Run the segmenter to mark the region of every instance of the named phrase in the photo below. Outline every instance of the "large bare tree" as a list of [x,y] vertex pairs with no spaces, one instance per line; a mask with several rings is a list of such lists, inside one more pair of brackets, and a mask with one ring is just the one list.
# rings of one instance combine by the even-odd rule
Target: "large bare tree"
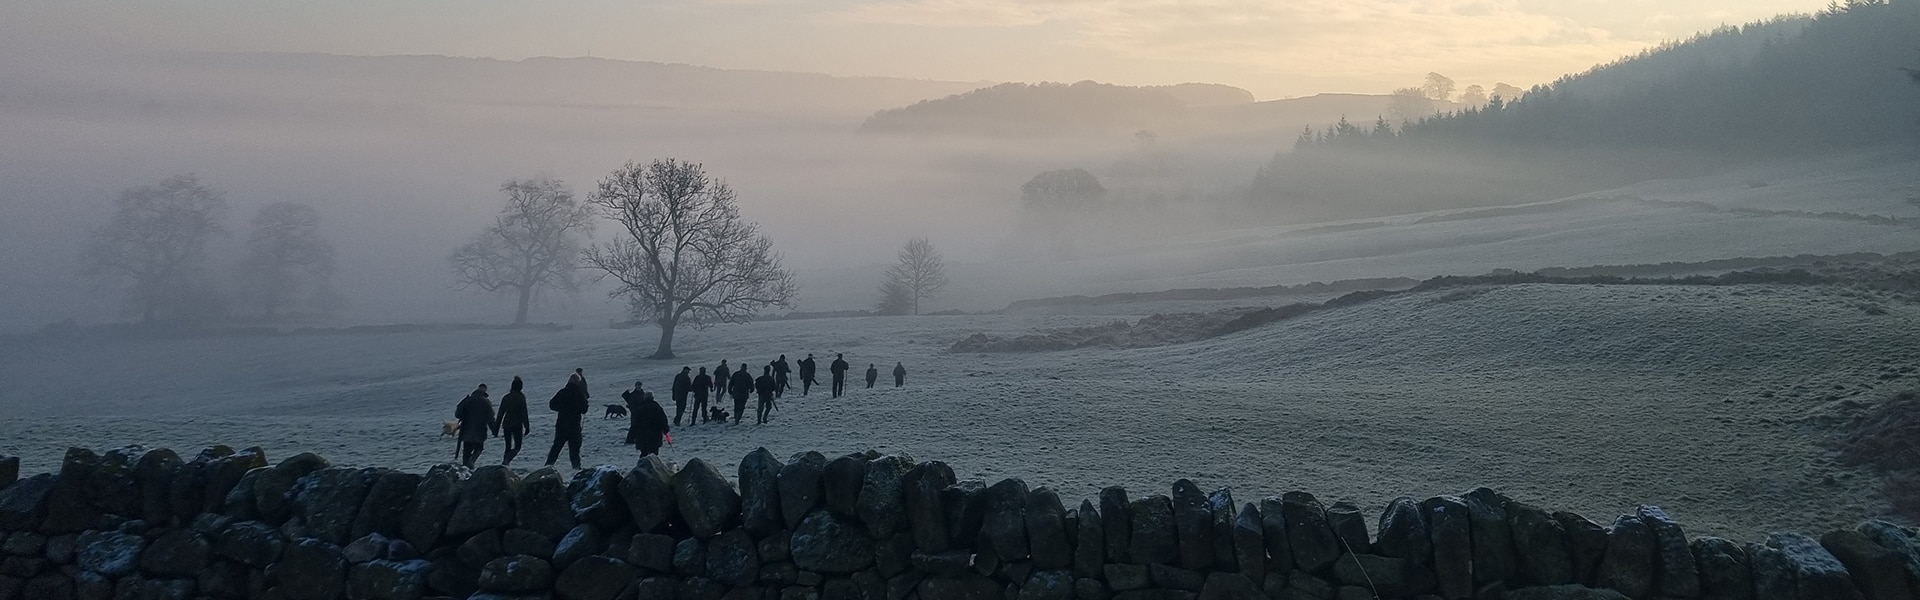
[[278,318],[280,309],[304,303],[323,312],[333,305],[328,300],[333,292],[329,280],[335,268],[334,249],[318,232],[320,214],[306,204],[283,202],[263,206],[250,222],[251,230],[246,241],[246,254],[237,267],[237,274],[245,296],[260,310],[262,319],[271,320]]
[[226,231],[222,223],[226,210],[225,193],[203,185],[194,174],[173,176],[157,184],[124,190],[115,202],[115,210],[107,224],[92,231],[84,250],[86,273],[121,279],[128,283],[130,303],[144,324],[167,318],[180,318],[200,291],[193,288],[206,282],[207,245]]
[[761,308],[790,305],[798,293],[791,273],[783,268],[769,238],[759,233],[756,225],[741,219],[733,192],[725,182],[708,175],[701,164],[663,158],[644,165],[630,162],[602,180],[589,201],[622,227],[623,235],[586,251],[586,261],[620,284],[611,294],[626,299],[634,317],[658,324],[661,333],[653,359],[673,358],[672,345],[676,328],[681,325],[701,327],[719,323],[748,323]]
[[926,238],[913,238],[907,242],[899,254],[896,264],[887,271],[885,281],[881,286],[881,312],[889,314],[919,314],[921,301],[934,295],[946,287],[949,281],[945,273],[943,257]]
[[577,201],[567,185],[552,178],[539,178],[509,181],[500,188],[507,198],[494,223],[468,243],[455,250],[449,258],[460,286],[489,292],[512,291],[518,296],[514,324],[526,324],[531,302],[541,289],[555,289],[570,292],[577,290],[576,274],[584,236],[592,231],[592,209]]

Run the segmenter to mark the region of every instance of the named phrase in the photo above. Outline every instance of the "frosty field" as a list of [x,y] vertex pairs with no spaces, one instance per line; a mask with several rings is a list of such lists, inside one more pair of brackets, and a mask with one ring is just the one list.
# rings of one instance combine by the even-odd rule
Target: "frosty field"
[[[1022,477],[1075,501],[1111,484],[1158,491],[1180,476],[1232,489],[1243,500],[1297,488],[1376,510],[1398,494],[1421,497],[1488,485],[1537,505],[1578,510],[1600,521],[1641,502],[1665,506],[1696,531],[1751,538],[1766,530],[1838,528],[1887,510],[1874,476],[1833,464],[1826,448],[1832,419],[1848,401],[1875,399],[1913,381],[1879,376],[1920,364],[1920,304],[1877,298],[1887,314],[1869,315],[1861,299],[1837,288],[1758,285],[1727,287],[1523,285],[1411,293],[1190,344],[1127,350],[1095,349],[1039,354],[952,355],[945,348],[970,333],[1010,334],[1107,322],[1115,315],[973,316],[782,321],[682,332],[678,361],[645,361],[654,330],[488,331],[59,343],[28,348],[16,339],[0,345],[0,454],[22,455],[24,472],[53,470],[65,447],[261,445],[272,460],[311,450],[341,464],[420,468],[452,458],[453,444],[437,432],[463,394],[482,381],[501,394],[512,375],[526,376],[537,427],[515,467],[537,468],[552,437],[545,402],[573,367],[585,368],[594,394],[585,450],[588,464],[631,465],[636,451],[619,444],[625,421],[600,419],[599,409],[638,378],[660,393],[681,365],[714,367],[721,359],[759,365],[784,352],[789,360],[845,352],[857,371],[902,360],[910,371],[905,389],[852,387],[847,398],[788,395],[769,425],[679,427],[664,455],[675,462],[701,456],[730,472],[745,453],[763,445],[781,456],[815,448],[831,455],[870,448],[946,461],[964,478]],[[494,439],[482,460],[499,461],[501,445]]]

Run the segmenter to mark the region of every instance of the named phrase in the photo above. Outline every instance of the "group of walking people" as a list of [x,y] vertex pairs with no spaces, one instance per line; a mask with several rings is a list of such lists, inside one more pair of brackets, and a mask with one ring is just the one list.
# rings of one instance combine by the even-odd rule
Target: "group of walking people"
[[[733,369],[725,359],[709,374],[706,368],[683,367],[669,387],[676,410],[670,422],[662,407],[639,381],[621,395],[630,421],[625,443],[634,445],[643,456],[658,453],[663,444],[671,441],[671,427],[686,424],[725,422],[730,415],[735,425],[743,421],[748,398],[755,397],[756,424],[766,424],[779,399],[791,388],[789,375],[795,372],[783,354],[763,367],[757,378],[743,362]],[[531,427],[523,380],[515,376],[497,408],[491,403],[487,385],[481,384],[463,399],[456,408],[458,455],[462,464],[473,467],[489,437],[503,437],[506,447],[502,463],[509,466],[522,448]],[[564,386],[549,400],[548,409],[556,414],[555,437],[545,464],[555,465],[564,447],[574,469],[579,469],[584,417],[590,411],[589,392],[583,369],[575,369]],[[845,395],[845,378],[851,367],[840,354],[828,365],[832,398]],[[796,363],[802,396],[807,395],[817,383],[817,360],[810,354]],[[895,387],[904,386],[906,368],[898,362],[892,370]],[[865,373],[867,388],[875,387],[880,371],[871,363]],[[731,398],[733,412],[709,404],[709,398]]]

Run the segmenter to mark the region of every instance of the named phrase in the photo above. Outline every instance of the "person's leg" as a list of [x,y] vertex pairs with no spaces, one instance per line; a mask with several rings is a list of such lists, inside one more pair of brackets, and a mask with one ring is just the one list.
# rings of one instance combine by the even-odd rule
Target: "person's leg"
[[574,469],[577,470],[581,468],[580,448],[582,443],[583,436],[581,432],[575,432],[570,438],[567,443],[569,450],[569,458]]
[[734,404],[734,424],[740,424],[743,418],[746,405],[746,400],[744,396],[736,396]]
[[563,432],[556,432],[555,438],[551,447],[544,466],[552,466],[556,463],[565,444],[568,436]]
[[686,407],[686,402],[684,398],[676,400],[675,404],[676,408],[673,422],[674,426],[680,426],[682,417]]
[[512,460],[518,453],[521,447],[524,443],[524,438],[516,431],[504,432],[503,437],[504,448],[503,465],[510,465]]

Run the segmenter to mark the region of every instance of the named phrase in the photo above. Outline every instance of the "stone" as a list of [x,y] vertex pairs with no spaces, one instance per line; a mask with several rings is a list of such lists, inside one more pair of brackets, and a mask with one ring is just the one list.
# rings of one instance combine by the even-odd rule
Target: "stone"
[[[1335,600],[1375,600],[1375,595],[1367,588],[1356,586],[1342,586],[1337,588],[1334,596]],[[1486,600],[1487,596],[1481,593],[1476,600]],[[1499,600],[1497,595],[1490,600]]]
[[229,489],[217,511],[236,520],[261,520],[253,488],[260,477],[270,472],[270,467],[258,467],[249,470]]
[[861,527],[847,518],[831,511],[815,511],[804,519],[792,534],[790,547],[793,561],[801,570],[835,574],[851,573],[870,566],[873,562],[872,544],[868,541]]
[[158,537],[140,554],[139,569],[146,574],[161,577],[194,577],[205,569],[212,554],[212,543],[207,537],[190,529],[174,529]]
[[70,534],[53,535],[48,537],[44,549],[44,557],[56,564],[66,564],[74,562],[77,552],[77,545],[78,534]]
[[1745,549],[1740,545],[1725,539],[1714,537],[1700,537],[1690,541],[1690,549],[1701,574],[1701,599],[1706,600],[1753,600],[1753,575]]
[[515,523],[518,528],[546,537],[550,541],[557,540],[571,530],[575,524],[574,513],[568,493],[568,483],[550,466],[532,471],[522,478],[515,492]]
[[0,490],[10,486],[19,479],[19,457],[11,456],[0,456]]
[[76,562],[80,568],[115,579],[137,572],[147,540],[139,536],[121,532],[89,530],[80,534],[77,540]]
[[[1073,563],[1073,546],[1066,528],[1066,511],[1058,495],[1052,489],[1043,486],[1032,490],[1028,493],[1024,516],[1031,558],[1037,570],[1058,570],[1070,568]],[[1062,589],[1070,591],[1070,579],[1062,584]]]
[[1012,561],[1003,562],[997,572],[992,576],[1015,585],[1024,582],[1033,570],[1031,561]]
[[1877,544],[1900,555],[1914,585],[1920,588],[1920,538],[1912,528],[1903,528],[1886,520],[1872,519],[1860,524],[1855,530]]
[[922,581],[917,589],[921,600],[1006,600],[1003,595],[1003,587],[993,580],[980,576],[967,576],[963,577],[931,577]]
[[1101,575],[1101,570],[1107,559],[1104,554],[1106,547],[1103,525],[1106,519],[1091,500],[1084,500],[1078,510],[1078,517],[1075,521],[1073,560],[1073,568],[1077,577],[1098,579]]
[[421,479],[420,475],[393,470],[381,470],[369,488],[365,498],[355,515],[350,534],[355,540],[377,533],[390,539],[402,536],[402,518]]
[[82,571],[71,576],[74,586],[74,597],[78,600],[108,600],[112,598],[115,592],[115,585],[113,581],[99,574],[86,571]]
[[634,469],[630,470],[621,481],[620,492],[629,513],[629,517],[637,531],[645,533],[659,533],[661,528],[678,517],[678,511],[672,483],[673,476],[672,469],[656,454],[640,458]]
[[1659,558],[1657,542],[1654,531],[1643,519],[1634,515],[1621,515],[1614,523],[1608,534],[1609,541],[1606,552],[1601,562],[1599,579],[1603,587],[1615,590],[1634,599],[1648,597],[1655,589]]
[[1796,579],[1796,567],[1783,551],[1767,545],[1750,543],[1745,546],[1752,575],[1753,596],[1759,600],[1797,600],[1801,597]]
[[1131,562],[1138,564],[1178,564],[1180,555],[1175,512],[1170,499],[1163,495],[1155,494],[1132,502],[1129,506],[1130,524],[1130,547],[1128,553]]
[[430,566],[426,573],[429,590],[440,595],[455,597],[465,597],[477,592],[480,569],[468,565],[442,551],[434,551],[435,556],[429,559]]
[[196,584],[197,591],[204,596],[229,599],[246,598],[248,593],[249,571],[246,566],[230,561],[211,561],[207,568],[197,575]]
[[742,526],[756,536],[762,536],[787,527],[781,510],[780,499],[779,476],[784,464],[766,448],[760,447],[745,457],[738,467],[738,480],[741,498]]
[[321,540],[308,538],[288,545],[280,561],[275,564],[275,577],[288,597],[294,600],[332,600],[344,594],[348,566],[340,547]]
[[1343,551],[1356,554],[1366,554],[1373,553],[1365,518],[1357,505],[1346,501],[1340,501],[1328,506],[1326,513],[1329,527],[1333,530],[1335,537],[1340,543]]
[[46,570],[48,566],[48,560],[43,558],[19,556],[9,556],[0,562],[0,576],[14,577],[23,579],[35,576]]
[[1029,490],[1021,479],[1009,478],[991,486],[984,493],[985,512],[980,527],[981,548],[990,548],[999,559],[1005,561],[1021,560],[1031,556],[1026,529],[1025,511],[1028,503]]
[[1505,511],[1520,569],[1528,581],[1543,586],[1563,585],[1575,582],[1573,564],[1567,536],[1561,524],[1544,511],[1534,506],[1510,501]]
[[1122,563],[1131,562],[1129,555],[1131,540],[1131,515],[1128,494],[1124,487],[1110,486],[1099,491],[1099,502],[1100,529],[1104,538],[1104,553],[1106,562]]
[[1230,488],[1222,487],[1209,494],[1207,498],[1209,511],[1213,520],[1213,562],[1215,570],[1228,571],[1237,568],[1237,554],[1233,541],[1233,530],[1237,512]]
[[456,555],[463,563],[476,568],[483,567],[495,559],[509,555],[503,551],[500,533],[494,530],[486,530],[473,535],[456,549]]
[[356,469],[333,467],[316,471],[300,479],[293,491],[295,516],[299,517],[313,537],[338,545],[343,545],[353,540],[353,526],[361,507],[380,471],[375,469]]
[[[169,449],[161,448],[146,451],[139,456],[133,467],[133,475],[138,493],[140,509],[138,517],[157,524],[169,523],[176,520],[171,501],[170,489],[172,476],[182,462],[178,454]],[[0,481],[10,481],[0,472]]]
[[1213,567],[1213,542],[1214,536],[1213,519],[1206,494],[1191,480],[1183,478],[1174,482],[1170,499],[1173,512],[1179,565],[1192,570],[1205,571]]
[[1433,555],[1432,563],[1438,594],[1449,600],[1459,600],[1473,596],[1474,591],[1471,563],[1473,555],[1471,544],[1471,521],[1464,500],[1451,496],[1437,496],[1423,502]]
[[620,491],[622,476],[620,471],[612,467],[601,466],[577,471],[567,489],[573,518],[576,522],[593,524],[603,529],[615,529],[626,523],[631,518]]
[[99,512],[89,497],[88,483],[100,460],[98,455],[86,448],[72,447],[67,450],[46,502],[45,515],[39,529],[46,533],[76,533],[93,527],[99,516]]
[[606,537],[597,526],[587,523],[583,523],[570,530],[555,546],[552,563],[556,569],[564,571],[574,562],[582,558],[600,553],[606,546]]
[[1235,560],[1233,564],[1240,574],[1247,576],[1250,581],[1258,581],[1266,575],[1268,569],[1265,545],[1263,517],[1255,503],[1249,502],[1243,505],[1235,518],[1234,525],[1230,533],[1230,540],[1235,552]]
[[1336,580],[1344,584],[1372,589],[1387,597],[1406,597],[1433,590],[1435,583],[1434,577],[1425,567],[1407,559],[1367,554],[1345,554],[1334,563],[1332,571]]
[[516,514],[514,497],[519,477],[503,465],[487,465],[474,470],[460,493],[457,501],[448,517],[444,535],[456,538],[461,538],[486,529],[508,528],[514,525]]
[[1333,597],[1336,588],[1332,583],[1308,573],[1295,572],[1288,577],[1288,596],[1292,598],[1302,598],[1329,599]]
[[914,570],[935,576],[956,577],[966,573],[972,560],[971,554],[964,550],[949,550],[935,553],[930,553],[923,551],[917,551],[910,555],[910,560]]
[[901,600],[912,594],[919,584],[926,576],[916,572],[905,572],[887,579],[885,583],[885,600]]
[[856,503],[856,512],[861,521],[865,524],[871,536],[877,539],[889,537],[895,533],[905,531],[907,522],[904,501],[904,479],[915,465],[911,456],[889,455],[868,462]]
[[1903,556],[1891,549],[1882,546],[1858,531],[1833,531],[1822,536],[1820,540],[1822,546],[1844,565],[1852,580],[1865,600],[1907,600],[1920,597],[1920,590],[1916,590],[1910,581]]
[[985,484],[976,480],[968,480],[955,483],[942,491],[942,503],[945,511],[950,548],[975,548],[985,514]]
[[676,573],[683,575],[704,577],[706,564],[703,540],[696,538],[689,538],[676,542],[673,559],[673,566]]
[[87,482],[87,495],[93,502],[96,508],[103,513],[136,519],[140,517],[142,498],[135,475],[135,464],[147,450],[143,446],[133,445],[110,449],[101,455]]
[[950,466],[940,461],[929,461],[915,465],[905,478],[902,486],[908,529],[912,533],[915,544],[919,549],[928,552],[941,552],[952,547],[952,538],[947,526],[944,491],[957,481]]
[[448,466],[431,469],[422,476],[409,504],[402,517],[401,538],[416,548],[431,549],[445,536],[445,525],[464,488],[463,469]]
[[20,597],[25,600],[72,600],[75,596],[74,586],[71,578],[55,574],[49,574],[27,579],[22,587]]
[[704,538],[713,536],[737,523],[739,516],[740,496],[721,473],[706,462],[696,458],[688,461],[673,477],[672,482],[676,504],[683,518],[694,536]]
[[1153,585],[1148,566],[1125,563],[1109,563],[1103,567],[1106,582],[1114,592],[1143,589]]
[[259,519],[273,525],[279,525],[294,516],[292,491],[300,479],[311,473],[331,466],[329,461],[313,453],[303,452],[287,458],[258,474],[253,482],[254,507],[258,511]]
[[213,461],[233,454],[233,450],[225,446],[214,446],[201,451],[191,460],[182,463],[175,469],[168,486],[168,503],[172,509],[177,522],[189,522],[202,512],[206,483],[206,471]]
[[1156,587],[1198,592],[1202,590],[1205,582],[1205,576],[1202,572],[1163,564],[1156,563],[1148,565],[1148,569],[1151,582]]
[[692,577],[680,581],[676,586],[673,596],[674,600],[721,600],[726,591],[723,585],[701,577]]
[[672,600],[677,582],[667,577],[646,577],[636,581],[634,598],[644,600]]
[[1036,570],[1026,577],[1016,600],[1073,600],[1073,578],[1070,572],[1062,570]]
[[1768,537],[1766,545],[1781,552],[1792,569],[1798,593],[1800,600],[1856,600],[1862,597],[1847,569],[1843,563],[1814,539],[1799,533],[1772,533]]
[[23,531],[38,530],[46,515],[48,502],[58,479],[54,474],[43,473],[17,481],[0,491],[0,530]]
[[912,569],[911,556],[914,550],[914,544],[910,533],[901,532],[884,539],[874,541],[874,564],[879,576],[883,578],[891,578]]
[[1074,583],[1074,599],[1079,600],[1107,600],[1111,599],[1111,594],[1105,585],[1100,580],[1089,578],[1077,578]]
[[827,462],[822,471],[820,481],[823,493],[824,504],[830,510],[845,517],[858,518],[858,496],[864,483],[868,460],[864,455],[848,455]]
[[735,529],[711,538],[706,544],[706,576],[715,581],[732,586],[745,586],[754,584],[757,580],[761,564],[755,542],[745,529]]
[[47,542],[47,537],[32,531],[23,530],[15,531],[10,535],[0,534],[0,537],[5,537],[4,542],[0,542],[0,553],[24,556],[41,555]]
[[1293,564],[1292,552],[1288,538],[1285,519],[1282,509],[1283,499],[1273,496],[1268,496],[1260,500],[1258,507],[1262,532],[1262,538],[1267,554],[1267,567],[1269,572],[1283,573],[1292,568]]
[[1373,546],[1374,553],[1384,556],[1407,559],[1415,563],[1426,564],[1432,562],[1433,550],[1425,512],[1418,501],[1410,497],[1402,496],[1389,502],[1379,518],[1377,539]]
[[1659,568],[1657,590],[1660,595],[1674,597],[1697,597],[1701,590],[1700,574],[1692,554],[1687,537],[1677,521],[1663,509],[1655,506],[1643,505],[1636,510],[1637,515],[1654,530]]
[[827,461],[821,453],[811,451],[796,455],[781,467],[776,477],[780,511],[786,528],[793,529],[811,512],[823,503],[822,479]]
[[1341,552],[1338,539],[1327,522],[1324,506],[1311,494],[1304,492],[1289,492],[1282,495],[1280,509],[1284,519],[1291,553],[1296,567],[1307,572],[1317,572],[1332,564]]
[[1204,600],[1267,600],[1260,587],[1255,584],[1253,579],[1242,573],[1232,573],[1216,572],[1208,575],[1198,598]]
[[524,555],[516,555],[493,558],[479,570],[478,586],[480,590],[494,592],[521,593],[539,592],[547,589],[554,583],[554,568],[549,562],[536,557]]
[[668,535],[650,534],[635,534],[628,546],[628,562],[647,570],[660,573],[671,572],[675,541]]
[[1569,553],[1573,563],[1573,572],[1577,583],[1589,587],[1597,587],[1599,575],[1599,566],[1605,554],[1608,543],[1608,529],[1578,514],[1562,511],[1552,513],[1553,519],[1560,524],[1568,539]]
[[358,600],[421,600],[428,590],[427,574],[431,567],[430,562],[419,560],[398,561],[392,560],[374,560],[366,563],[353,565],[350,569],[348,580],[349,597]]
[[556,546],[554,539],[541,533],[526,529],[516,528],[508,530],[501,534],[502,555],[524,554],[551,560],[555,554]]
[[602,556],[589,556],[561,570],[561,578],[553,584],[553,589],[563,598],[574,600],[613,600],[639,579],[639,569],[627,563]]
[[342,552],[345,559],[351,564],[362,564],[373,560],[388,558],[388,553],[392,540],[377,533],[371,533],[354,541],[343,547]]
[[215,540],[215,551],[220,556],[256,568],[261,568],[278,561],[287,544],[285,537],[276,529],[258,521],[241,521],[227,526]]
[[1502,600],[1631,600],[1627,597],[1611,589],[1591,588],[1579,585],[1568,584],[1553,586],[1529,587],[1509,591],[1501,596]]
[[758,541],[757,548],[763,562],[780,562],[789,561],[791,557],[791,531],[780,530],[771,533]]
[[1512,579],[1519,573],[1519,565],[1515,546],[1506,516],[1507,498],[1492,489],[1481,487],[1470,491],[1461,496],[1468,511],[1472,549],[1472,564],[1473,578],[1476,584],[1481,584]]

